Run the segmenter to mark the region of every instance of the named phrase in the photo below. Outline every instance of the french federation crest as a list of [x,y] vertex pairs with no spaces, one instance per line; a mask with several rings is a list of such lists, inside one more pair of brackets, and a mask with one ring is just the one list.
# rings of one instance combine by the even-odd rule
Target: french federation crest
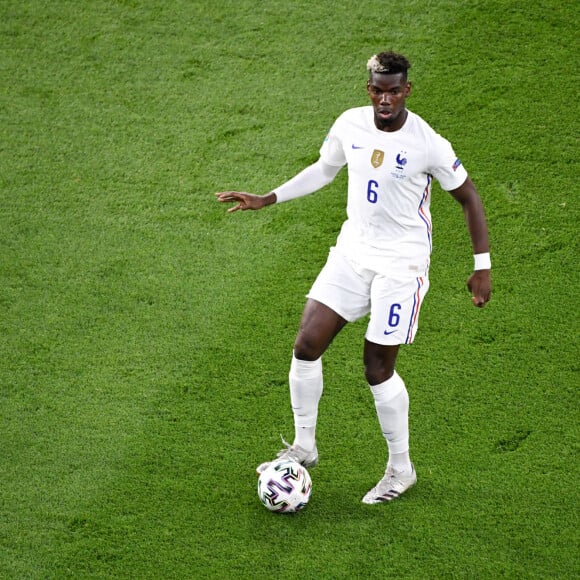
[[383,151],[375,149],[372,154],[371,159],[371,163],[374,168],[377,168],[381,166],[384,160],[384,155],[385,155]]

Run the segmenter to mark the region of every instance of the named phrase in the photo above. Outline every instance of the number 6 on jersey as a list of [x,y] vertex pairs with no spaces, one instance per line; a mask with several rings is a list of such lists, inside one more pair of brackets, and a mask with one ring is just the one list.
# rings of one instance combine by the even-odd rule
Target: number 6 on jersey
[[369,180],[367,188],[367,200],[371,203],[377,203],[378,197],[378,193],[375,188],[379,187],[379,183],[373,180]]

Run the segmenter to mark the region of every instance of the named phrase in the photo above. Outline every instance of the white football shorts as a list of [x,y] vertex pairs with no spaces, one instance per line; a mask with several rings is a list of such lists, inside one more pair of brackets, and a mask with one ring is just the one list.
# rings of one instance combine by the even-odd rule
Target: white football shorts
[[349,322],[353,322],[370,313],[369,321],[365,338],[371,342],[383,345],[409,344],[413,341],[418,327],[419,311],[429,287],[428,277],[391,277],[358,267],[332,247],[327,262],[316,279],[307,297],[323,303]]

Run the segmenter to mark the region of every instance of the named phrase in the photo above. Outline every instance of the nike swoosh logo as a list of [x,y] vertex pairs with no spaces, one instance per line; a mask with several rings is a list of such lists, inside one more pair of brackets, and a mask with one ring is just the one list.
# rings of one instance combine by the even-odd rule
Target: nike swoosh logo
[[396,330],[392,330],[394,331],[384,331],[384,335],[389,335],[394,333],[398,331]]
[[365,147],[363,146],[357,146],[353,144],[352,145],[352,149],[362,149]]

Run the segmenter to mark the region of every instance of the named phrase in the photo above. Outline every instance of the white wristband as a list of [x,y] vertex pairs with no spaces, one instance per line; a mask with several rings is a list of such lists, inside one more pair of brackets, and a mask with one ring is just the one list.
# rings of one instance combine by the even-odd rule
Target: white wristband
[[486,253],[474,254],[474,271],[478,270],[482,270],[491,269],[491,264],[490,253],[488,252]]

